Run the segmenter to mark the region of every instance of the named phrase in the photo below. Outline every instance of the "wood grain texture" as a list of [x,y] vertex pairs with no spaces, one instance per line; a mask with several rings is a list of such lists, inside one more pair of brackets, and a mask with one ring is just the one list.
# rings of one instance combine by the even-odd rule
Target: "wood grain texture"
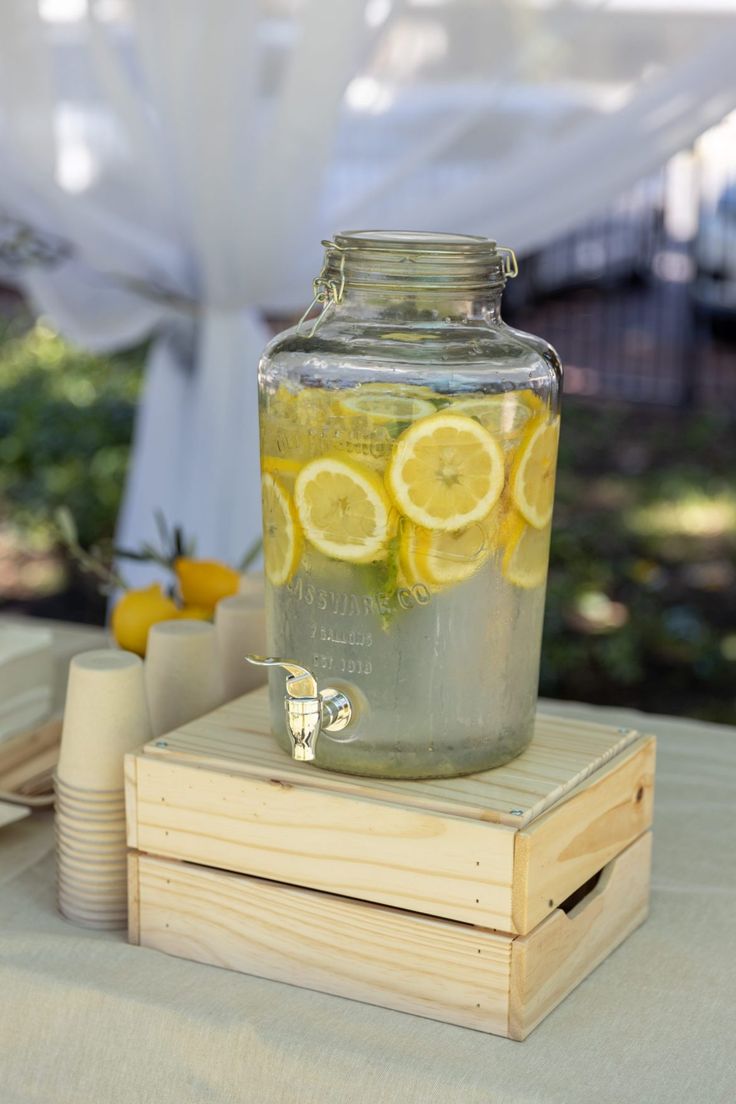
[[514,831],[505,826],[370,800],[356,800],[353,795],[286,784],[140,754],[137,758],[136,829],[129,837],[140,850],[403,908],[510,932],[511,916]]
[[605,867],[595,888],[568,914],[558,909],[528,935],[519,937],[318,892],[147,855],[138,855],[131,904],[131,941],[170,954],[521,1040],[645,918],[648,904],[651,833],[647,833]]
[[[645,919],[648,911],[651,857],[651,832],[647,832],[605,868],[597,885],[590,895],[568,914],[558,909],[529,934],[515,938],[512,949],[508,1035],[520,1041]],[[601,1015],[605,1015],[605,1005],[601,1003]]]
[[561,802],[518,833],[515,842],[513,888],[513,931],[524,934],[530,931],[562,901],[651,826],[653,813],[655,758],[655,737],[640,737],[636,742],[578,787]]
[[178,956],[488,1032],[506,1034],[512,938],[497,933],[329,895],[141,855],[139,860],[140,888],[140,945]]
[[127,858],[128,916],[128,942],[136,945],[140,944],[140,927],[139,856],[135,851],[130,851]]
[[138,807],[137,772],[138,758],[136,754],[130,753],[124,756],[124,784],[126,819],[126,834],[128,847],[138,849]]
[[460,778],[410,782],[363,778],[324,771],[308,765],[294,763],[278,746],[271,735],[267,691],[264,687],[166,735],[166,747],[157,746],[160,741],[145,745],[146,756],[190,760],[222,770],[245,771],[254,777],[274,779],[301,787],[355,794],[372,800],[417,807],[458,817],[495,822],[517,828],[529,823],[636,740],[638,734],[632,730],[538,714],[533,742],[521,756],[494,770]]

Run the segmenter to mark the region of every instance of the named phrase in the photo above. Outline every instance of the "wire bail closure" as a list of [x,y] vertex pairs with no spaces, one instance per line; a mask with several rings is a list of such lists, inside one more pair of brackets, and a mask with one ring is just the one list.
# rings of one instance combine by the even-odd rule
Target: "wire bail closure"
[[518,263],[514,250],[509,247],[497,246],[497,252],[503,257],[503,274],[506,278],[511,279],[516,278],[519,272]]
[[328,249],[338,250],[340,254],[340,260],[337,279],[328,276],[328,263],[326,255],[320,274],[313,280],[313,289],[314,297],[297,324],[297,331],[301,329],[302,325],[317,304],[321,304],[322,308],[314,320],[314,324],[308,335],[311,339],[333,306],[341,301],[344,293],[345,283],[345,265],[346,255],[344,249],[336,243],[330,240],[326,240],[321,243]]
[[[334,306],[342,301],[346,283],[346,261],[348,248],[355,245],[354,239],[360,238],[357,233],[347,232],[337,236],[338,241],[327,239],[322,242],[326,252],[321,271],[313,282],[313,299],[297,323],[296,330],[300,331],[315,307],[319,304],[321,308],[306,336],[313,337]],[[495,276],[503,280],[516,278],[519,271],[517,259],[513,249],[478,238],[467,238],[473,244],[484,242],[495,254],[496,261]],[[433,250],[423,244],[422,253],[436,257],[447,256],[446,251],[440,248]],[[388,253],[386,243],[373,241],[369,243],[372,249]],[[482,290],[484,285],[481,280],[469,286]]]

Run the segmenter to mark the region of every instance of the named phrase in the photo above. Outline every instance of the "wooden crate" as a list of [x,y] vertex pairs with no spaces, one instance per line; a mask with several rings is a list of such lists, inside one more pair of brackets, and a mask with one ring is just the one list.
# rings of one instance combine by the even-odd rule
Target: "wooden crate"
[[646,916],[654,770],[654,739],[628,730],[539,715],[531,748],[507,766],[462,779],[416,782],[394,782],[333,774],[290,761],[269,737],[266,690],[256,691],[150,744],[126,760],[132,941],[168,952],[521,1039]]

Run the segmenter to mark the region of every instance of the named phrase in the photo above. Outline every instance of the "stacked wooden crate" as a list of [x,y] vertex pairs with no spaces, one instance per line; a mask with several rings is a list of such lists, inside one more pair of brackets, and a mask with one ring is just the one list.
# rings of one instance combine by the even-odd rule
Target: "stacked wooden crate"
[[533,743],[522,756],[497,770],[458,779],[405,783],[333,774],[289,760],[270,738],[267,694],[261,689],[146,745],[126,762],[131,941],[169,953],[469,1027],[521,1039],[644,919],[648,909],[655,740],[636,732],[539,714]]

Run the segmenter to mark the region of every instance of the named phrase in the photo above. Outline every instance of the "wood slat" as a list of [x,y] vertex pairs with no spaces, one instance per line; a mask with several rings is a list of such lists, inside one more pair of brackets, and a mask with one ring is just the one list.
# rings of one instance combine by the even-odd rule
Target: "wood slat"
[[134,788],[135,813],[131,802],[129,845],[147,852],[331,892],[508,931],[512,931],[512,880],[515,830],[506,826],[442,814],[424,809],[303,786],[151,756],[133,755],[127,759],[128,785]]
[[[518,937],[513,941],[510,989],[509,1036],[520,1041],[636,928],[646,919],[649,903],[652,834],[648,831],[605,868],[595,889],[568,915],[559,908],[527,935]],[[605,1001],[600,1000],[601,1017],[605,1017]]]
[[[170,954],[521,1040],[647,916],[652,833],[647,833],[605,867],[596,886],[568,914],[558,908],[530,934],[517,938],[467,925],[182,862],[132,853],[130,857],[130,941]],[[601,989],[601,1015],[605,1016],[605,990]]]
[[513,930],[523,933],[529,932],[558,905],[640,836],[652,825],[656,742],[654,737],[642,737],[567,795],[565,801],[556,805],[516,834],[513,888]]
[[140,945],[182,957],[489,1032],[507,1033],[511,938],[475,928],[287,886],[142,855],[137,860],[141,915],[135,923]]
[[220,769],[245,771],[253,777],[273,778],[302,787],[354,794],[373,800],[422,808],[454,816],[503,824],[516,828],[526,826],[637,739],[637,731],[539,714],[531,747],[513,761],[494,770],[462,778],[407,782],[364,778],[324,771],[294,762],[280,750],[270,734],[270,713],[265,686],[167,735],[163,740],[147,744],[144,750],[147,756],[194,761]]

